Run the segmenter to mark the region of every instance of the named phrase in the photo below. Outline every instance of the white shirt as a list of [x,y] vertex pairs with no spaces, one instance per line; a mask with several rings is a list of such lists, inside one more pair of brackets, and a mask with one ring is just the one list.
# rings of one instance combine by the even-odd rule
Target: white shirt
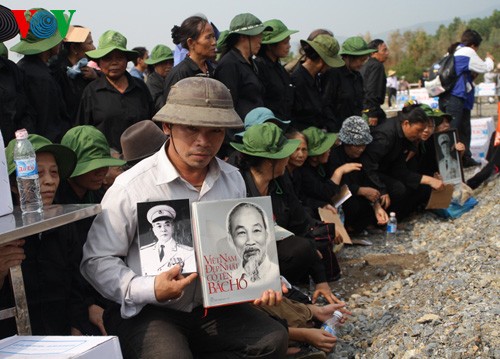
[[181,177],[166,155],[167,142],[156,154],[142,161],[129,170],[117,177],[113,185],[106,193],[102,201],[102,213],[97,216],[88,234],[87,241],[84,246],[81,267],[82,275],[105,297],[121,304],[121,314],[124,319],[138,314],[145,305],[152,304],[188,312],[202,303],[201,288],[197,280],[186,288],[180,298],[162,303],[157,302],[154,291],[154,276],[140,276],[141,266],[139,251],[137,224],[137,203],[141,202],[180,199],[188,199],[192,202],[246,197],[245,185],[238,169],[216,158],[211,161],[208,172],[200,192]]
[[[197,272],[196,265],[196,261],[193,247],[177,243],[172,237],[168,242],[155,242],[140,248],[140,255],[143,275],[155,275],[159,273],[167,271],[177,264],[181,264],[183,267],[183,273],[188,273]],[[161,252],[163,248],[163,255],[161,258]]]

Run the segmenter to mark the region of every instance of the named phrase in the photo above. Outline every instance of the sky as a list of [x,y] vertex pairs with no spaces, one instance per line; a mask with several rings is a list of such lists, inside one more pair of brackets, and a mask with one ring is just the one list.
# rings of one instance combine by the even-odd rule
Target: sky
[[[128,40],[128,48],[143,46],[151,50],[156,44],[164,44],[172,48],[170,29],[175,25],[180,25],[183,20],[189,16],[201,13],[205,15],[221,30],[227,29],[232,18],[239,13],[250,12],[263,21],[275,18],[282,20],[290,29],[300,30],[298,34],[292,35],[292,43],[298,43],[298,40],[306,38],[311,31],[317,28],[327,28],[336,35],[343,38],[356,35],[363,35],[369,32],[373,35],[425,22],[453,19],[455,17],[469,17],[486,9],[500,9],[500,0],[312,0],[212,0],[208,1],[194,0],[134,0],[100,0],[0,0],[0,4],[12,9],[27,9],[37,7],[48,9],[76,10],[71,23],[84,26],[91,29],[96,47],[100,36],[105,30],[112,29],[121,32]],[[17,43],[19,39],[12,39],[5,44],[9,48]],[[10,54],[10,58],[16,62],[20,57],[16,54]]]

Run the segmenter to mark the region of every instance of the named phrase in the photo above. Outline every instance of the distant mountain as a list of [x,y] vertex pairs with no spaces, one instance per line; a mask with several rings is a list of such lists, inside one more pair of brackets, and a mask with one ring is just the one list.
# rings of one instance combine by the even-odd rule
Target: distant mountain
[[[397,29],[393,29],[380,33],[376,34],[372,34],[372,38],[387,39],[392,32],[399,30],[401,34],[407,31],[415,31],[421,29],[429,34],[434,35],[440,26],[443,25],[447,26],[453,21],[453,17],[451,19],[439,21],[433,21],[420,23],[413,25]],[[491,16],[494,10],[498,10],[497,6],[493,6],[483,10],[479,12],[468,14],[470,15],[454,16],[464,20],[469,20],[475,18],[483,18]],[[341,37],[339,35],[339,40]]]

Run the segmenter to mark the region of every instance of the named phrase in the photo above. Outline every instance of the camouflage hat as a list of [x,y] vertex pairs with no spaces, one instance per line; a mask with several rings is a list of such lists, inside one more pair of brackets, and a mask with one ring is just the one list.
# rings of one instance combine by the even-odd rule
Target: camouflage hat
[[264,22],[264,26],[272,28],[269,30],[265,30],[263,33],[262,44],[273,44],[278,43],[285,39],[291,35],[298,32],[297,30],[289,30],[283,22],[277,19],[273,19]]
[[341,128],[339,133],[339,137],[340,141],[344,144],[353,145],[367,145],[372,142],[373,138],[370,133],[370,129],[366,121],[359,116],[351,116],[344,121]]
[[420,104],[420,108],[424,111],[427,116],[428,117],[430,118],[435,116],[434,110],[428,105],[426,104]]
[[319,35],[313,40],[300,40],[302,47],[307,45],[311,46],[325,63],[329,66],[333,68],[344,66],[344,62],[338,54],[340,49],[338,42],[334,37],[327,35]]
[[98,47],[94,50],[86,52],[86,55],[90,58],[95,59],[99,59],[107,55],[113,51],[116,50],[120,51],[126,54],[128,60],[130,61],[134,59],[138,56],[138,52],[126,49],[127,43],[127,39],[120,33],[113,30],[109,30],[104,32],[99,39]]
[[178,124],[205,127],[240,128],[243,127],[243,122],[234,109],[233,102],[230,92],[224,84],[217,80],[205,77],[190,77],[181,80],[172,86],[165,105],[154,115],[153,120],[173,124]]
[[431,117],[434,119],[434,123],[437,128],[445,119],[449,121],[447,122],[451,122],[453,118],[451,114],[445,113],[438,109],[434,109]]
[[355,37],[351,37],[347,39],[343,42],[341,52],[340,50],[339,55],[363,56],[376,52],[378,50],[369,48],[365,40],[362,37],[356,36]]
[[164,61],[171,60],[173,61],[174,57],[172,51],[169,47],[159,44],[161,45],[157,45],[152,49],[150,57],[146,60],[144,62],[149,65],[154,65]]
[[334,144],[336,140],[337,135],[333,133],[327,133],[318,128],[312,126],[302,131],[302,132],[307,139],[308,145],[308,156],[317,156],[321,155],[329,150]]

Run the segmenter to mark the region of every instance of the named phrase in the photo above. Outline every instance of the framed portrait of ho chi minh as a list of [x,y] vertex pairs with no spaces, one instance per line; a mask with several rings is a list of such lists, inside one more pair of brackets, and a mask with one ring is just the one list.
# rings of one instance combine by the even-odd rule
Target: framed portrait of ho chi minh
[[458,184],[464,181],[463,170],[460,155],[456,149],[456,145],[458,141],[458,134],[455,128],[434,134],[434,142],[436,150],[436,156],[439,172],[445,184]]

